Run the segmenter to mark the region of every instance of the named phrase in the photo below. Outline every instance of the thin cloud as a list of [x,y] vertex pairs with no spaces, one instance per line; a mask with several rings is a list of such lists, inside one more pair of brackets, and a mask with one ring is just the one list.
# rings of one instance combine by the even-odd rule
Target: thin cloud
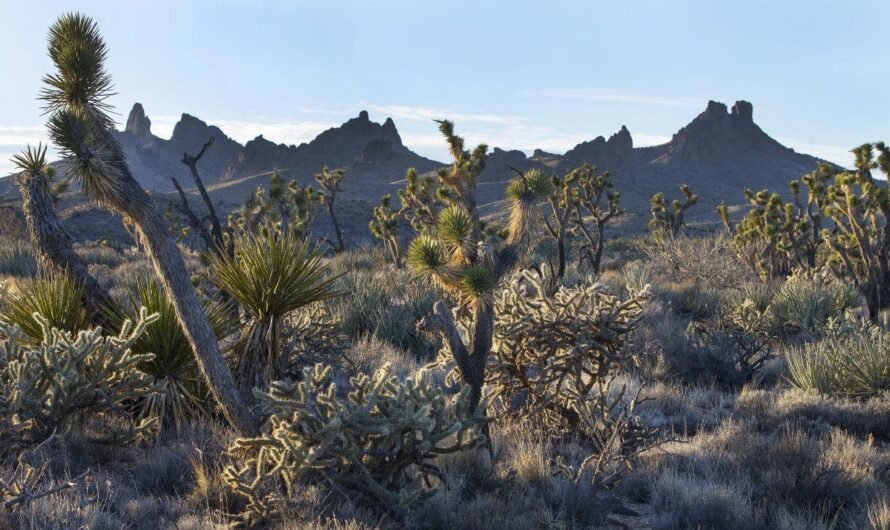
[[14,147],[22,147],[29,144],[34,145],[41,143],[48,143],[48,138],[45,127],[39,126],[0,126],[0,145],[5,148]]
[[502,125],[510,125],[523,123],[523,119],[517,116],[486,113],[470,113],[424,107],[397,105],[386,105],[366,104],[368,110],[383,114],[397,120],[430,121],[438,119],[447,119],[462,123],[482,123]]
[[680,107],[699,108],[702,104],[702,98],[648,95],[629,93],[616,90],[594,89],[546,89],[542,90],[520,91],[521,95],[571,100],[578,100],[599,102]]

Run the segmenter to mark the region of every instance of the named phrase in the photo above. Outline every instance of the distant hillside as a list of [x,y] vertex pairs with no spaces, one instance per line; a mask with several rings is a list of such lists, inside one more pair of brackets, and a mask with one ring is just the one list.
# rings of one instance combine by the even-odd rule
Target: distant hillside
[[[625,126],[607,139],[601,136],[579,144],[561,156],[537,150],[530,158],[520,151],[494,150],[483,177],[486,182],[499,183],[513,176],[509,166],[524,170],[535,167],[561,174],[586,162],[611,173],[622,196],[624,207],[631,211],[645,214],[649,198],[656,192],[661,191],[677,195],[680,183],[688,183],[700,195],[702,205],[694,209],[698,214],[714,212],[712,206],[724,201],[730,204],[741,202],[744,188],[786,191],[789,181],[813,170],[822,160],[785,147],[765,133],[753,120],[753,106],[745,101],[737,101],[730,111],[725,104],[711,101],[705,110],[674,135],[670,142],[661,145],[634,148],[631,132]],[[496,200],[501,190],[501,185],[488,187],[489,200]]]
[[[729,110],[725,104],[710,101],[705,110],[677,132],[667,144],[635,148],[632,135],[625,126],[608,138],[601,136],[579,144],[561,155],[537,150],[531,155],[494,148],[478,185],[478,199],[485,213],[498,212],[507,182],[514,177],[511,167],[523,170],[535,168],[562,174],[586,162],[611,172],[629,215],[622,221],[631,229],[639,229],[647,216],[649,197],[661,190],[675,197],[679,184],[688,182],[701,197],[701,205],[691,211],[692,218],[713,217],[713,206],[725,200],[728,204],[741,204],[744,187],[785,191],[790,180],[813,170],[821,160],[783,146],[754,123],[752,104],[740,100]],[[353,232],[352,241],[366,241],[367,223],[373,206],[383,194],[395,191],[409,166],[423,173],[446,165],[418,155],[404,145],[392,118],[381,124],[370,121],[367,111],[301,145],[276,144],[260,136],[242,146],[216,127],[184,113],[168,141],[151,133],[151,121],[137,102],[130,113],[124,131],[116,133],[136,178],[148,189],[157,193],[160,200],[177,200],[169,177],[174,176],[188,189],[192,182],[186,167],[180,162],[184,152],[195,154],[210,136],[217,138],[198,166],[212,197],[224,212],[242,203],[275,169],[306,184],[325,166],[347,169],[343,194],[347,232]],[[0,182],[0,197],[13,198],[17,192],[10,179]],[[84,208],[74,208],[83,220]]]

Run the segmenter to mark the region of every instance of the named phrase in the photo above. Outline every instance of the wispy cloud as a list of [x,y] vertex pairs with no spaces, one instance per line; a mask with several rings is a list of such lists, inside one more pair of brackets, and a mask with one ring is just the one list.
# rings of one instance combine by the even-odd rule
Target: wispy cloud
[[21,147],[28,144],[34,145],[40,142],[47,143],[48,140],[45,128],[40,126],[0,126],[0,146],[9,147]]
[[647,95],[607,89],[544,89],[542,90],[528,90],[520,91],[521,95],[573,100],[578,100],[599,102],[665,106],[674,107],[685,107],[696,108],[702,106],[704,100],[702,98],[653,95]]
[[[258,117],[243,120],[231,119],[216,119],[212,118],[201,118],[209,124],[217,126],[228,136],[243,144],[260,135],[273,142],[289,144],[298,144],[309,141],[325,130],[340,124],[340,120],[323,121],[317,120],[275,120]],[[174,127],[181,117],[176,115],[158,115],[149,117],[152,122],[152,133],[159,137],[167,139],[171,137]]]
[[366,104],[367,109],[393,118],[395,120],[429,121],[437,119],[447,119],[462,123],[480,123],[500,125],[517,125],[523,123],[523,119],[517,116],[486,113],[475,113],[425,107],[398,105],[386,105]]

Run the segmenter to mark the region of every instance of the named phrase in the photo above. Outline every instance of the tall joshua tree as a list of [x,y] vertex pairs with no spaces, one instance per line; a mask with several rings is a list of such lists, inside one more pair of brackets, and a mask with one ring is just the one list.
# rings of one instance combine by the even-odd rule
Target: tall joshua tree
[[324,167],[322,172],[314,176],[321,187],[319,194],[319,200],[328,212],[332,222],[337,240],[336,252],[341,252],[345,250],[345,246],[340,226],[336,217],[334,208],[338,192],[341,191],[340,185],[345,175],[345,170],[341,169],[331,170],[326,167]]
[[[446,349],[453,359],[458,375],[468,390],[467,415],[473,414],[480,404],[485,376],[485,367],[492,345],[494,318],[494,291],[500,278],[512,269],[529,243],[535,218],[534,205],[545,193],[549,184],[541,173],[517,178],[508,187],[507,196],[511,203],[509,233],[503,245],[496,250],[496,241],[484,239],[476,201],[476,186],[479,174],[484,169],[487,158],[487,145],[481,144],[472,151],[464,149],[464,139],[455,134],[452,121],[439,121],[439,128],[449,145],[453,161],[451,167],[440,171],[437,199],[443,207],[436,216],[436,224],[410,244],[407,254],[408,263],[416,273],[432,278],[451,295],[451,302],[456,303],[457,322],[449,301],[436,302],[432,313],[418,323],[418,329],[440,334],[444,339]],[[465,328],[469,340],[465,342],[458,328],[457,321]],[[429,206],[428,211],[437,210]]]
[[40,145],[34,150],[30,146],[22,153],[13,157],[13,161],[21,171],[16,177],[23,201],[23,210],[26,220],[29,237],[37,255],[40,268],[45,272],[67,273],[79,287],[84,305],[90,310],[94,323],[101,325],[107,324],[103,309],[110,306],[110,295],[89,272],[83,260],[73,249],[71,238],[61,223],[55,211],[52,191],[49,186],[49,175],[53,168],[46,163],[46,147]]
[[146,249],[154,270],[168,294],[204,377],[228,421],[243,434],[252,435],[258,431],[258,422],[242,399],[222,355],[215,335],[192,284],[182,256],[161,214],[132,175],[121,148],[111,134],[113,122],[108,113],[110,106],[106,100],[113,92],[112,81],[104,66],[108,50],[96,24],[89,17],[76,13],[62,15],[49,29],[49,55],[57,71],[46,76],[41,96],[50,115],[48,126],[51,138],[60,148],[70,170],[80,181],[87,194],[134,226],[137,235]]

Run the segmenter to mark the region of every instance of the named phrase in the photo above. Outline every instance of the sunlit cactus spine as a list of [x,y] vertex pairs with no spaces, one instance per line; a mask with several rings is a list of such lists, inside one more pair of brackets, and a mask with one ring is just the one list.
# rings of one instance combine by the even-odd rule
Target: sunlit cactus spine
[[434,459],[439,456],[472,448],[480,441],[475,429],[483,420],[478,417],[458,419],[454,417],[442,388],[423,371],[401,383],[387,364],[374,373],[352,377],[346,398],[339,397],[330,366],[318,364],[304,369],[300,382],[275,382],[267,394],[257,395],[270,417],[270,429],[259,437],[238,439],[228,448],[234,462],[224,470],[224,479],[232,490],[248,499],[248,511],[256,518],[268,516],[294,493],[299,482],[321,480],[365,503],[400,517],[436,493],[434,479],[442,476]]

